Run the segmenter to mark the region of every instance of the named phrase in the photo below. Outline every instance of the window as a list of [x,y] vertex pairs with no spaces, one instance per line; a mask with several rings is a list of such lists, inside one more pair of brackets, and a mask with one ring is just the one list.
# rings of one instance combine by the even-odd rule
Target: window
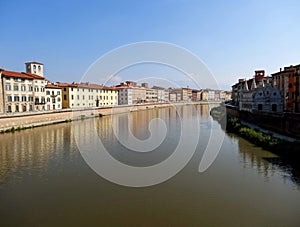
[[67,100],[67,96],[65,94],[64,96],[64,100]]
[[52,91],[52,95],[54,95],[54,91]]
[[57,95],[60,95],[60,91],[57,91]]
[[71,88],[71,91],[73,91],[73,88]]
[[66,91],[66,88],[64,88],[64,91]]
[[47,101],[48,102],[50,102],[50,98],[48,96]]
[[81,99],[80,98],[79,94],[78,96],[77,94],[77,100]]
[[57,100],[59,103],[61,101],[60,97],[58,97]]
[[272,104],[272,111],[276,112],[277,110],[277,104]]
[[52,100],[53,105],[55,102],[56,104],[56,101],[54,97]]
[[85,98],[83,94],[82,98],[84,101]]
[[12,102],[12,96],[7,96],[7,98],[8,102]]
[[22,96],[22,100],[21,98],[22,102],[26,102],[26,96]]
[[36,85],[35,88],[35,92],[39,92],[39,89]]
[[47,90],[46,93],[46,95],[50,95],[50,91]]
[[6,90],[11,90],[11,85],[7,84],[6,86]]
[[74,100],[74,95],[71,95],[71,100]]
[[15,112],[19,112],[19,105],[16,105],[15,108]]
[[33,86],[31,85],[29,85],[29,91],[33,91]]
[[15,103],[16,102],[20,101],[19,96],[15,96],[14,99]]
[[19,89],[18,85],[14,85],[14,91],[18,91]]
[[45,92],[45,88],[43,87],[41,87],[41,92]]
[[263,105],[262,104],[258,104],[258,110],[262,110],[263,109]]
[[33,96],[29,96],[28,99],[28,101],[33,102]]

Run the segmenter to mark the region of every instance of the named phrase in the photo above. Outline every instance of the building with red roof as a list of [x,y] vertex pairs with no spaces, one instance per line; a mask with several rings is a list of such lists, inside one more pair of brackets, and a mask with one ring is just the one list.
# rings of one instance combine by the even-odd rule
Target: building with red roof
[[18,72],[1,69],[0,68],[1,87],[1,93],[0,104],[1,106],[0,111],[3,113],[20,112],[24,112],[37,110],[37,111],[45,109],[45,89],[46,81],[43,75],[43,64],[35,62],[26,63],[26,72]]

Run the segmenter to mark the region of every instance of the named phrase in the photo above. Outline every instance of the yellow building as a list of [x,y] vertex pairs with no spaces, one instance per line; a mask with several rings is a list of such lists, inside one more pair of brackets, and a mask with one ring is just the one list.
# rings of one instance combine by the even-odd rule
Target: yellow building
[[84,83],[77,84],[77,83],[68,84],[66,83],[57,83],[62,89],[62,108],[87,108],[100,107],[113,106],[118,105],[118,93],[115,89],[96,84]]
[[117,89],[108,87],[102,86],[98,94],[99,94],[99,105],[100,107],[109,106],[114,106],[118,105],[118,91]]

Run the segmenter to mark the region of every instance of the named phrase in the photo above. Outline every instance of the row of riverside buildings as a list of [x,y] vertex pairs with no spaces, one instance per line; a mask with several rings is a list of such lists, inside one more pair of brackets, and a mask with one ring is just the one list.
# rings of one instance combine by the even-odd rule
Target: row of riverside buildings
[[274,73],[270,76],[266,76],[264,70],[256,70],[253,78],[248,80],[244,79],[239,79],[238,83],[234,84],[232,87],[232,97],[231,104],[237,107],[241,111],[245,111],[252,112],[256,111],[273,112],[285,112],[300,113],[300,85],[299,81],[300,73],[300,64],[295,66],[291,65],[282,69],[282,68],[277,72]]
[[44,64],[37,62],[25,62],[26,69],[25,72],[18,72],[5,70],[0,68],[0,79],[1,83],[0,90],[0,113],[30,112],[31,111],[49,111],[65,109],[104,107],[110,107],[118,105],[127,105],[153,103],[157,103],[191,101],[223,101],[231,99],[231,92],[218,90],[206,89],[199,90],[187,88],[164,88],[156,85],[149,89],[148,83],[143,83],[139,86],[136,82],[130,81],[123,82],[118,85],[109,87],[102,85],[86,82],[74,83],[51,82],[44,77]]

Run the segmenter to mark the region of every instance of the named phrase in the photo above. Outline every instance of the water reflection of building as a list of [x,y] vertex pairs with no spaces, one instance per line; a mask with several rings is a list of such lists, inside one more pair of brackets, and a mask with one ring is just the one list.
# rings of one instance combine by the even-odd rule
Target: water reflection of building
[[265,179],[272,177],[277,173],[281,173],[285,181],[287,175],[294,183],[300,184],[300,180],[299,169],[298,164],[294,166],[293,162],[288,162],[288,160],[283,160],[278,156],[272,153],[254,145],[247,141],[241,138],[238,138],[234,141],[238,144],[241,160],[245,168],[249,167],[253,169],[256,169],[259,174],[264,176]]
[[[0,135],[1,139],[0,150],[0,184],[4,181],[9,174],[12,173],[16,176],[22,173],[23,175],[24,167],[28,173],[36,170],[40,173],[45,172],[49,166],[49,161],[57,155],[62,155],[63,151],[70,155],[73,149],[64,149],[66,145],[74,146],[70,128],[70,124],[61,124],[59,125],[45,126],[45,127],[30,129],[18,132],[4,134]],[[21,168],[22,172],[18,173]]]
[[251,144],[245,140],[241,138],[240,137],[237,141],[241,157],[241,161],[243,162],[245,168],[248,164],[249,166],[250,164],[251,168],[256,168],[258,172],[259,173],[263,173],[265,177],[271,176],[274,175],[275,171],[275,167],[263,158],[268,158],[275,157],[277,156],[256,146]]
[[200,105],[195,105],[195,109],[196,108],[199,115],[201,115],[201,117],[205,118],[209,118],[210,116],[210,110],[211,106],[208,104],[202,104]]

